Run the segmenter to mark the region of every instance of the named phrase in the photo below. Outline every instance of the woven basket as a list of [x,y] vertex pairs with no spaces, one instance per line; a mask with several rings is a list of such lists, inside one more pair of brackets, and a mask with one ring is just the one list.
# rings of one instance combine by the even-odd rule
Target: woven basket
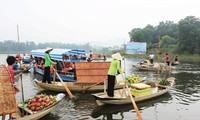
[[7,114],[17,112],[16,97],[14,91],[13,85],[9,71],[5,65],[0,65],[0,115],[5,114]]

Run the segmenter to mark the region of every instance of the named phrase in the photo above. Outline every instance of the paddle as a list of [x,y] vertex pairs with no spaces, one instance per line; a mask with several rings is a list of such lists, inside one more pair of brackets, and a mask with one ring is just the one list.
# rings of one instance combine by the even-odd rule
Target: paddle
[[57,72],[55,68],[53,66],[53,69],[56,74],[61,82],[65,88],[66,91],[71,99],[73,98],[73,96],[71,92],[64,82],[63,81],[60,76]]
[[134,108],[137,114],[138,118],[138,120],[143,120],[139,110],[133,98],[129,88],[127,84],[126,83],[126,87],[127,89],[131,100]]
[[92,85],[85,88],[86,89],[81,90],[81,93],[83,93],[87,90],[93,87],[94,87],[99,84],[105,81],[103,80],[104,81],[100,81]]

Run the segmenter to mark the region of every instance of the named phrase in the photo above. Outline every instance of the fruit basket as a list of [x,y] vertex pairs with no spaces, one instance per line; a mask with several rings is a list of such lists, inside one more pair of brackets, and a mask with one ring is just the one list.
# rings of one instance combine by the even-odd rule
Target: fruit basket
[[49,107],[58,101],[57,97],[55,96],[43,94],[39,94],[39,95],[34,96],[36,97],[31,98],[26,101],[19,104],[18,105],[18,106],[23,114],[30,114],[37,113],[37,112],[45,109]]

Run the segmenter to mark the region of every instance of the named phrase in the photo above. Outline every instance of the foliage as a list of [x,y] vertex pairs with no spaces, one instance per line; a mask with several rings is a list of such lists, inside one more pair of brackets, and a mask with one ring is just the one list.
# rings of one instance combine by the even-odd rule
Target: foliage
[[179,45],[178,43],[179,48],[180,49],[178,49],[180,53],[187,53],[196,54],[200,54],[200,48],[199,50],[200,42],[200,19],[193,16],[189,16],[184,19],[180,20],[178,25],[179,35]]
[[[91,49],[93,52],[94,53],[101,53],[112,54],[113,52],[112,53],[113,48],[111,47],[93,47],[88,43],[82,45],[76,44],[68,44],[56,42],[43,43],[35,44],[37,43],[30,41],[32,42],[25,41],[27,42],[20,42],[18,43],[13,40],[6,40],[2,42],[0,42],[0,51],[1,55],[3,53],[30,53],[31,50],[38,49],[45,49],[46,47],[59,48],[77,49],[83,49],[87,51],[85,52],[89,52]],[[118,49],[118,51],[123,51],[120,49]],[[111,51],[111,53],[107,52],[110,51]]]
[[187,17],[181,20],[177,24],[171,21],[160,22],[158,26],[153,27],[152,25],[148,25],[144,28],[134,28],[129,32],[130,40],[130,41],[139,42],[147,42],[147,51],[156,51],[156,42],[157,44],[160,39],[161,43],[161,50],[164,52],[172,53],[187,54],[199,54],[200,56],[200,48],[199,50],[200,42],[200,19],[193,16],[187,16]]
[[158,84],[166,86],[170,84],[170,82],[166,79],[162,79],[161,82],[160,80]]

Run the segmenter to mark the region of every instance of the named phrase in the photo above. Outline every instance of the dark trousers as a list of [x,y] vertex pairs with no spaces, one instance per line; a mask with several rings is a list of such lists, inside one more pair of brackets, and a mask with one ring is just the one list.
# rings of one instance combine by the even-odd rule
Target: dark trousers
[[50,67],[45,67],[44,72],[43,81],[41,82],[45,82],[48,81],[46,82],[51,83],[50,72]]
[[116,76],[108,75],[108,85],[107,94],[108,96],[113,97],[114,95],[114,89]]
[[153,59],[150,59],[151,64],[153,64]]
[[168,61],[166,62],[169,67],[170,65],[170,61]]

